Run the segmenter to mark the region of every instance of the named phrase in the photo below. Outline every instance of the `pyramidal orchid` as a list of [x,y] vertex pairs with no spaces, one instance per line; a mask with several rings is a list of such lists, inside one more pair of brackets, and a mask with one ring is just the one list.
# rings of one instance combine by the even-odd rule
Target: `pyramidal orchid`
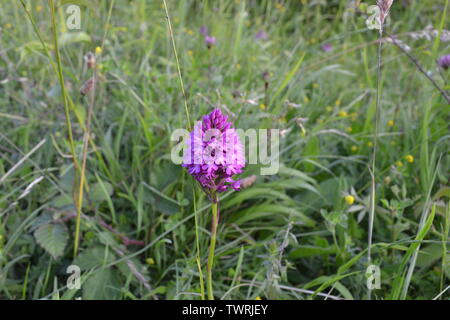
[[233,179],[234,175],[242,173],[242,170],[245,166],[245,160],[243,146],[236,131],[228,120],[228,116],[222,114],[221,109],[214,109],[210,114],[203,116],[202,121],[197,123],[188,140],[186,151],[183,157],[183,166],[187,168],[188,172],[199,182],[211,201],[216,201],[212,195],[223,192],[231,188],[235,190],[240,190],[240,182]]
[[212,271],[217,229],[219,217],[219,194],[229,189],[240,190],[241,184],[240,180],[234,180],[233,176],[242,173],[245,166],[244,148],[240,140],[239,136],[226,115],[223,114],[220,109],[214,109],[210,114],[203,116],[202,121],[197,122],[187,141],[187,147],[183,156],[183,167],[186,167],[189,173],[198,181],[212,203],[212,217],[211,240],[207,268],[207,281],[208,297],[210,300],[214,299],[212,287]]

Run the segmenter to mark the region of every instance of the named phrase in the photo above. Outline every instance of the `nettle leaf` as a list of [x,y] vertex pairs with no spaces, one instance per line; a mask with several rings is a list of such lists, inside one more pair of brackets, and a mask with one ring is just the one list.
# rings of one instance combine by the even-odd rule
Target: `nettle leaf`
[[95,246],[97,247],[90,248],[80,253],[75,260],[73,264],[77,265],[84,271],[98,267],[113,262],[116,258],[113,252],[107,251],[106,247],[102,246]]
[[63,224],[59,223],[53,223],[49,224],[45,224],[36,229],[34,236],[39,245],[43,248],[55,259],[59,257],[63,254],[68,241],[68,234],[66,228]]
[[87,279],[83,286],[83,300],[114,300],[119,298],[121,293],[120,290],[120,284],[118,280],[117,275],[111,268],[103,268],[95,273]]
[[100,202],[108,200],[113,193],[114,190],[113,187],[110,183],[101,181],[103,182],[101,182],[95,183],[91,185],[90,195],[89,193],[90,199],[94,202]]

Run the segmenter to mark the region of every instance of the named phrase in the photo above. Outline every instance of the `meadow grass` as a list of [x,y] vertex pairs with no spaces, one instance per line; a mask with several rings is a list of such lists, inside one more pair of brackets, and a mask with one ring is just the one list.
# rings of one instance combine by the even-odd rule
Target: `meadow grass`
[[[0,22],[0,299],[183,299],[205,298],[212,204],[185,169],[172,163],[170,153],[176,142],[169,140],[174,129],[187,128],[217,106],[240,128],[272,128],[281,129],[280,170],[275,176],[260,176],[260,165],[248,165],[242,177],[258,176],[250,187],[222,194],[212,277],[215,299],[449,299],[450,268],[449,245],[450,207],[449,106],[444,95],[449,91],[448,72],[437,69],[436,58],[450,52],[449,41],[442,41],[448,25],[448,0],[395,1],[380,43],[378,31],[366,29],[367,13],[349,7],[350,1],[249,1],[228,0],[206,1],[18,1],[1,4]],[[81,30],[67,30],[67,4],[81,4]],[[371,263],[381,268],[380,287],[369,291],[365,272]],[[81,289],[69,290],[67,267],[74,264],[81,268]],[[209,50],[199,30],[204,25],[217,41]],[[92,92],[84,97],[78,90],[91,78],[95,80]],[[96,51],[96,68],[88,69],[83,56]],[[440,37],[423,35],[431,24]],[[268,34],[266,39],[255,38],[262,29]],[[323,51],[323,44],[331,44],[331,52]]]

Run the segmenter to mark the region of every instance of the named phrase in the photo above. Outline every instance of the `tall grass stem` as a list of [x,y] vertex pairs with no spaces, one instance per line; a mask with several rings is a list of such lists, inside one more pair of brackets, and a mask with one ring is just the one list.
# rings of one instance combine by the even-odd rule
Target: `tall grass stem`
[[217,230],[219,214],[218,209],[218,201],[214,200],[212,204],[212,220],[211,235],[209,253],[207,266],[208,296],[208,300],[214,300],[212,280],[212,271],[214,260],[214,254],[216,242]]

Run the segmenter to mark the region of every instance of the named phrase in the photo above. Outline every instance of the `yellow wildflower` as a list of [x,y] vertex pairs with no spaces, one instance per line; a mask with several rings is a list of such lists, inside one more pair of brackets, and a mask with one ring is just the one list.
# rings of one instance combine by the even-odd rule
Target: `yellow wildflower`
[[349,195],[348,195],[346,196],[345,197],[345,201],[348,205],[352,205],[354,203],[355,199],[353,196]]
[[414,161],[414,157],[411,155],[407,155],[405,158],[408,163],[413,163]]

